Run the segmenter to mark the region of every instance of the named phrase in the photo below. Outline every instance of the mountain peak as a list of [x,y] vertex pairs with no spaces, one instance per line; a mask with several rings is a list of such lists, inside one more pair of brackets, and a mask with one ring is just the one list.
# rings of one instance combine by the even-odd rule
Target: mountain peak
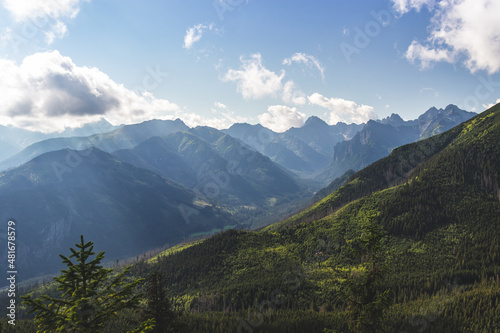
[[235,129],[247,129],[256,128],[260,129],[265,127],[260,124],[259,123],[254,125],[246,123],[235,123],[229,127],[228,130]]
[[396,126],[401,126],[405,124],[405,122],[398,114],[392,113],[390,116],[385,118],[380,121],[381,122],[379,123],[392,125],[398,127]]
[[304,125],[304,127],[307,126],[328,126],[328,125],[325,121],[320,118],[316,116],[312,116],[308,118]]
[[460,110],[457,106],[453,104],[448,104],[450,105],[446,106],[445,110]]
[[173,122],[176,124],[181,125],[185,125],[187,126],[180,118],[176,118]]

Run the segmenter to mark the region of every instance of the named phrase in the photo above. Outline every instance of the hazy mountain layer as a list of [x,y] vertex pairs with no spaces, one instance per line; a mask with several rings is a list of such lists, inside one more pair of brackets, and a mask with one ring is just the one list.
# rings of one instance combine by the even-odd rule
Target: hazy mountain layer
[[20,275],[25,278],[30,276],[55,272],[59,266],[58,254],[66,251],[82,233],[106,249],[108,259],[129,257],[171,242],[178,242],[194,233],[204,232],[234,224],[227,216],[220,214],[208,205],[196,206],[194,193],[149,171],[135,167],[97,149],[90,149],[84,151],[62,150],[44,154],[17,168],[0,174],[0,217],[2,221],[15,220],[18,234],[18,263]]
[[180,132],[162,137],[154,137],[138,145],[132,149],[115,151],[117,157],[136,166],[148,169],[190,188],[201,197],[210,202],[234,206],[252,206],[259,207],[273,205],[281,201],[302,196],[301,189],[293,178],[285,171],[276,165],[268,158],[244,145],[239,141],[224,133],[215,129],[207,127],[198,127],[185,132]]
[[165,135],[189,129],[181,120],[172,121],[152,120],[138,124],[123,126],[117,129],[104,133],[87,136],[64,138],[53,138],[34,143],[24,149],[20,152],[0,163],[0,171],[19,166],[44,153],[67,148],[77,150],[83,150],[92,147],[96,147],[107,152],[112,152],[120,149],[131,148],[143,141],[154,136]]

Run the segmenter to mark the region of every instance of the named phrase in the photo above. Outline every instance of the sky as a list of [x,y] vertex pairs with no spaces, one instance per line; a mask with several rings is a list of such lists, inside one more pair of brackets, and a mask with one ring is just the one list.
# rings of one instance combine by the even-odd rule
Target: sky
[[318,116],[331,125],[339,122],[362,123],[372,119],[381,119],[395,112],[407,120],[416,118],[431,107],[443,108],[452,103],[465,110],[479,112],[500,101],[500,0],[299,0],[23,0],[0,0],[0,124],[45,132],[62,131],[104,118],[115,125],[136,123],[151,119],[181,119],[189,126],[205,125],[222,129],[238,122],[259,123],[278,132],[303,125],[309,116]]

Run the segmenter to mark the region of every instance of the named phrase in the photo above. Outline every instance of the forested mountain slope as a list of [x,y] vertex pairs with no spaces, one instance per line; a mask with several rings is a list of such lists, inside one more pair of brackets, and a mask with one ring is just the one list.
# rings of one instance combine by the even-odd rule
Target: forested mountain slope
[[[500,165],[500,104],[451,130],[426,140],[398,148],[389,156],[353,175],[347,183],[308,210],[259,232],[229,231],[160,259],[154,264],[139,264],[133,269],[139,276],[151,270],[160,270],[168,276],[177,304],[194,312],[193,316],[208,325],[223,324],[234,330],[243,322],[266,332],[302,332],[305,328],[312,332],[321,332],[326,327],[347,331],[345,299],[338,298],[346,272],[353,272],[363,261],[351,252],[364,237],[370,216],[375,216],[376,223],[385,233],[380,251],[380,262],[387,272],[381,284],[390,290],[393,303],[383,321],[389,331],[467,332],[480,330],[493,331],[498,330],[500,291],[497,280],[500,273],[500,194],[498,190]],[[197,317],[196,313],[210,310],[221,311],[220,316],[204,317]],[[252,310],[262,316],[260,322],[252,321]],[[224,319],[222,312],[236,313],[232,320]]]

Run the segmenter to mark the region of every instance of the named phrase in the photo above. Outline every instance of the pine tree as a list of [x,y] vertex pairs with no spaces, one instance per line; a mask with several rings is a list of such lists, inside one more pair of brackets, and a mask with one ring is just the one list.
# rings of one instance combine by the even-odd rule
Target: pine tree
[[177,320],[178,315],[173,310],[168,296],[166,282],[163,275],[157,272],[153,272],[148,279],[148,286],[146,294],[147,303],[146,314],[148,317],[154,319],[155,325],[153,332],[164,333],[176,332]]
[[[99,252],[94,259],[93,242],[85,242],[82,234],[80,244],[75,244],[78,250],[70,249],[72,253],[69,257],[60,256],[67,267],[59,277],[54,278],[58,286],[58,290],[63,292],[61,298],[55,298],[45,295],[35,299],[30,295],[23,296],[24,303],[30,307],[29,313],[36,313],[35,321],[40,331],[45,332],[103,333],[103,324],[111,319],[115,318],[118,311],[137,307],[141,295],[133,295],[134,290],[138,284],[142,283],[143,279],[137,279],[129,283],[125,281],[129,267],[125,268],[121,273],[114,274],[113,270],[104,268],[101,263],[104,257],[104,252]],[[75,263],[70,259],[75,258]]]

